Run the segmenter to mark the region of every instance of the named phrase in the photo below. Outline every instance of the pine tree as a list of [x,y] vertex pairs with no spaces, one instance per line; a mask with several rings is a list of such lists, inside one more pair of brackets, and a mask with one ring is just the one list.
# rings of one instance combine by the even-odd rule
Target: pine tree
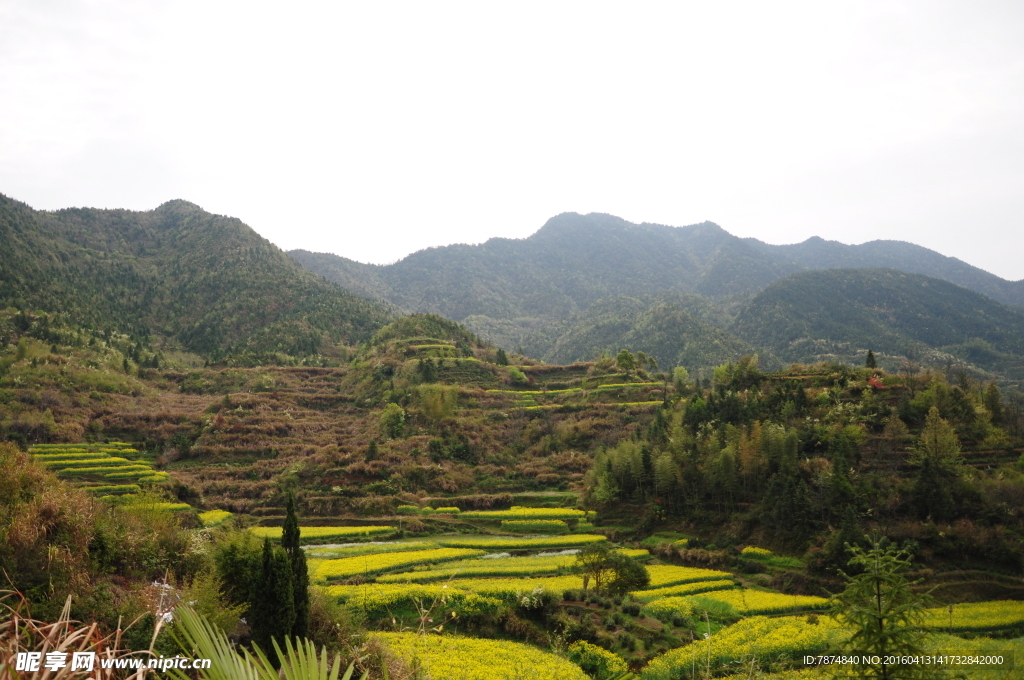
[[877,362],[873,350],[869,349],[866,357],[865,364],[866,368],[873,369],[877,368]]
[[365,452],[364,459],[367,463],[377,459],[379,454],[377,441],[375,440],[371,440]]
[[509,364],[509,361],[506,353],[503,349],[499,348],[496,353],[496,360],[497,364],[501,366],[505,366]]
[[860,656],[862,663],[841,667],[838,677],[879,680],[931,680],[944,677],[934,666],[907,664],[890,665],[889,660],[894,656],[909,656],[923,654],[925,634],[920,625],[924,616],[925,598],[915,593],[903,573],[911,567],[910,555],[881,539],[868,550],[851,545],[852,558],[848,565],[862,572],[856,576],[847,576],[847,588],[833,600],[833,616],[845,627],[853,631],[842,645],[845,654]]
[[983,399],[985,407],[989,412],[991,417],[991,423],[997,426],[1001,426],[1004,421],[1004,411],[1002,401],[1001,393],[995,382],[991,381],[984,392]]
[[915,465],[922,466],[926,460],[930,461],[938,474],[951,478],[959,476],[963,463],[959,439],[953,427],[945,419],[941,418],[938,408],[933,406],[929,411],[917,448],[910,457],[910,462]]
[[[250,635],[253,642],[265,652],[273,650],[272,640],[277,639],[279,645],[283,647],[285,637],[291,634],[295,619],[292,572],[288,555],[282,548],[273,546],[269,538],[264,540],[259,576],[251,595],[250,620]],[[276,658],[273,653],[267,655]]]
[[291,633],[295,637],[306,637],[309,626],[309,612],[310,608],[308,587],[309,581],[305,554],[300,545],[300,531],[295,510],[294,496],[289,494],[285,519],[282,532],[282,546],[288,555],[292,573],[293,595],[295,618]]

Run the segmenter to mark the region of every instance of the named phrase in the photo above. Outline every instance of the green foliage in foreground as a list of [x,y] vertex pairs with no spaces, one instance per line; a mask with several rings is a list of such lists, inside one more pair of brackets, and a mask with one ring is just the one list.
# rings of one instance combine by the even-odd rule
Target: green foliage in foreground
[[[318,654],[314,644],[310,640],[294,641],[290,638],[285,638],[283,649],[275,638],[272,643],[276,658],[272,662],[258,645],[252,652],[243,648],[241,655],[233,646],[225,633],[187,607],[178,607],[176,611],[176,631],[184,649],[193,650],[195,657],[211,659],[211,668],[199,671],[198,677],[202,680],[281,680],[282,674],[285,680],[351,680],[354,670],[352,665],[342,674],[340,655],[336,654],[329,663],[326,648],[321,648]],[[185,672],[173,668],[168,674],[177,680],[192,680]],[[364,674],[361,680],[368,680],[368,674]]]

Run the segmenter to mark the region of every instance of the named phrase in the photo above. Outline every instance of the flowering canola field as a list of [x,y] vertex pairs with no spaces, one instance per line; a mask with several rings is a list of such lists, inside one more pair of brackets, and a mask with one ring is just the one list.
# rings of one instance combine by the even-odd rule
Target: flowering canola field
[[783,657],[794,658],[806,654],[815,654],[823,651],[830,642],[837,642],[844,632],[831,618],[823,617],[816,623],[809,623],[805,617],[772,618],[757,616],[745,619],[716,633],[709,638],[671,651],[651,661],[641,672],[641,680],[673,680],[684,675],[690,675],[692,670],[700,671],[710,665],[712,673],[722,670],[732,663],[755,657],[759,662],[776,661]]
[[828,608],[828,600],[821,597],[788,595],[778,593],[750,590],[746,589],[742,590],[732,590],[709,593],[702,597],[728,603],[742,615],[775,614],[800,610],[822,610]]
[[463,549],[441,548],[432,550],[420,550],[404,552],[381,553],[337,559],[314,560],[315,568],[311,569],[312,581],[318,583],[344,579],[359,575],[368,575],[399,568],[408,567],[420,564],[441,562],[481,555],[484,551]]
[[308,557],[324,559],[335,559],[345,557],[393,552],[403,552],[439,548],[438,543],[423,541],[416,542],[371,542],[347,544],[329,544],[309,545],[305,547]]
[[642,602],[650,602],[665,598],[671,598],[688,595],[693,595],[718,591],[730,590],[736,587],[734,581],[725,579],[716,581],[703,581],[647,590],[633,591],[630,594],[633,599]]
[[449,582],[452,587],[471,591],[485,596],[494,597],[505,600],[511,600],[522,594],[526,594],[541,591],[560,599],[564,591],[582,589],[582,576],[574,575],[568,575],[546,578],[524,579],[506,578],[480,579],[454,579]]
[[459,611],[462,615],[496,611],[501,604],[499,600],[452,588],[446,584],[373,584],[328,586],[324,588],[328,595],[342,601],[348,606],[372,617],[392,615],[396,609],[413,605],[418,603],[427,609],[437,604],[444,604],[447,608]]
[[933,630],[961,632],[990,631],[1020,626],[1024,626],[1024,601],[995,601],[993,602],[967,603],[953,605],[952,618],[947,607],[941,607],[927,610],[923,626]]
[[[302,542],[307,544],[311,540],[327,540],[337,538],[353,538],[374,536],[393,533],[397,528],[389,526],[363,526],[359,527],[299,527]],[[282,527],[250,527],[250,531],[260,538],[268,537],[274,540],[280,540],[282,533]]]
[[587,515],[586,511],[564,508],[530,508],[514,506],[508,510],[482,511],[469,511],[460,513],[461,519],[515,520],[540,520],[545,519],[549,520],[582,519]]
[[707,569],[675,566],[671,565],[655,565],[646,567],[651,579],[648,588],[659,588],[672,585],[705,581],[713,581],[733,578],[731,573]]
[[[469,578],[493,576],[516,576],[525,577],[555,574],[573,566],[577,556],[573,555],[555,555],[466,560],[448,564],[444,568],[383,575],[378,582],[427,582],[457,577]],[[642,558],[649,557],[649,551],[640,549],[624,549],[617,552],[633,558]]]
[[439,544],[448,547],[477,548],[492,550],[523,550],[557,548],[579,547],[607,540],[605,536],[599,535],[586,534],[582,535],[572,535],[529,538],[503,537],[495,536],[469,537],[443,537],[436,540]]
[[564,658],[522,643],[496,640],[434,635],[418,636],[412,633],[375,633],[374,637],[384,643],[397,655],[410,661],[416,659],[432,680],[588,680],[588,676],[577,666]]

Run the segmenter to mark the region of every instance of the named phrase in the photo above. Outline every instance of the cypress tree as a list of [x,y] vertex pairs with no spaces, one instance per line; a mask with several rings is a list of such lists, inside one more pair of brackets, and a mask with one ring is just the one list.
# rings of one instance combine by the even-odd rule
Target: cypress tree
[[370,441],[364,455],[364,459],[366,462],[370,462],[378,458],[378,448],[377,441],[374,439]]
[[295,619],[291,632],[294,637],[306,637],[309,625],[309,611],[308,574],[305,554],[300,545],[300,531],[295,510],[294,496],[289,494],[287,504],[287,512],[282,533],[282,546],[288,555],[292,573],[293,599]]
[[277,668],[279,662],[273,651],[272,639],[277,639],[280,646],[284,647],[284,638],[290,634],[295,621],[295,616],[291,566],[286,552],[280,548],[275,548],[267,537],[264,541],[260,567],[260,572],[251,597],[250,620],[250,635],[252,642],[260,647]]
[[869,349],[866,357],[865,364],[866,368],[873,369],[877,368],[877,364],[875,356],[872,350]]

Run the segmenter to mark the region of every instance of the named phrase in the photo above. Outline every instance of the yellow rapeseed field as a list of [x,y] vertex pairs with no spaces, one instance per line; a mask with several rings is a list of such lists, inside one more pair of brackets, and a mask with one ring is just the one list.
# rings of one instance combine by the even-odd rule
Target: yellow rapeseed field
[[421,636],[411,633],[376,633],[372,636],[383,642],[397,655],[411,661],[415,658],[430,680],[589,680],[580,668],[564,658],[525,644],[498,640],[436,635]]
[[464,519],[518,520],[559,519],[583,519],[586,515],[586,511],[566,508],[530,508],[514,506],[508,510],[484,511],[470,511],[461,513],[460,517]]
[[788,595],[779,593],[759,591],[746,589],[741,590],[737,589],[707,593],[704,597],[731,604],[742,615],[769,614],[776,614],[802,610],[822,610],[828,608],[828,600],[821,597]]
[[648,588],[659,588],[672,585],[705,581],[714,581],[733,577],[730,573],[715,570],[667,565],[657,565],[647,567],[651,580]]
[[646,590],[632,591],[630,594],[633,599],[643,602],[651,602],[657,599],[707,593],[732,589],[736,587],[733,580],[723,580],[713,581],[702,581]]
[[494,536],[472,537],[441,537],[436,541],[440,544],[447,547],[478,548],[490,550],[522,550],[579,547],[598,542],[607,540],[606,536],[587,534],[529,538],[501,537]]
[[369,575],[413,565],[443,562],[481,555],[484,551],[467,549],[439,548],[432,550],[417,550],[406,552],[391,552],[317,561],[315,570],[312,570],[311,579],[314,583],[324,583],[329,581],[350,578],[357,575]]
[[392,552],[403,552],[439,548],[438,543],[423,541],[415,542],[370,542],[346,545],[307,545],[307,555],[312,558],[329,559]]
[[[465,560],[449,564],[439,569],[422,570],[386,575],[379,578],[379,582],[427,582],[455,577],[472,578],[491,576],[512,576],[527,577],[554,574],[573,566],[576,561],[576,555],[549,555],[547,556],[517,557]],[[625,549],[616,551],[634,558],[649,557],[649,551],[640,549]]]
[[[387,526],[362,526],[360,527],[299,527],[301,539],[306,543],[310,539],[348,539],[373,536],[391,533],[395,531],[395,527]],[[280,540],[282,533],[282,527],[253,527],[248,530],[261,538],[268,537],[274,540]]]
[[976,631],[989,631],[1024,626],[1024,601],[995,601],[993,602],[968,603],[952,605],[952,614],[947,606],[927,610],[923,625],[927,628],[943,631],[965,632]]
[[217,509],[199,513],[199,517],[205,527],[211,527],[220,525],[228,519],[233,516],[233,513],[220,509]]
[[452,587],[471,591],[483,595],[508,600],[514,599],[518,596],[539,591],[547,593],[560,599],[565,590],[574,590],[582,588],[582,577],[577,575],[568,575],[545,578],[524,578],[520,579],[510,578],[478,579],[454,579],[449,582]]
[[773,618],[758,616],[745,619],[716,633],[709,638],[671,651],[651,661],[641,673],[642,680],[672,680],[684,675],[705,673],[709,668],[713,675],[735,664],[749,664],[751,657],[762,663],[769,660],[776,662],[785,658],[794,659],[801,655],[819,653],[842,635],[842,629],[830,618],[822,617],[812,624],[804,617]]
[[349,607],[371,616],[381,616],[392,614],[396,609],[413,605],[418,601],[421,606],[428,609],[443,605],[445,608],[457,610],[465,614],[470,613],[493,612],[501,605],[500,600],[453,588],[447,584],[385,584],[371,583],[359,585],[340,585],[323,587],[328,595],[344,603]]

